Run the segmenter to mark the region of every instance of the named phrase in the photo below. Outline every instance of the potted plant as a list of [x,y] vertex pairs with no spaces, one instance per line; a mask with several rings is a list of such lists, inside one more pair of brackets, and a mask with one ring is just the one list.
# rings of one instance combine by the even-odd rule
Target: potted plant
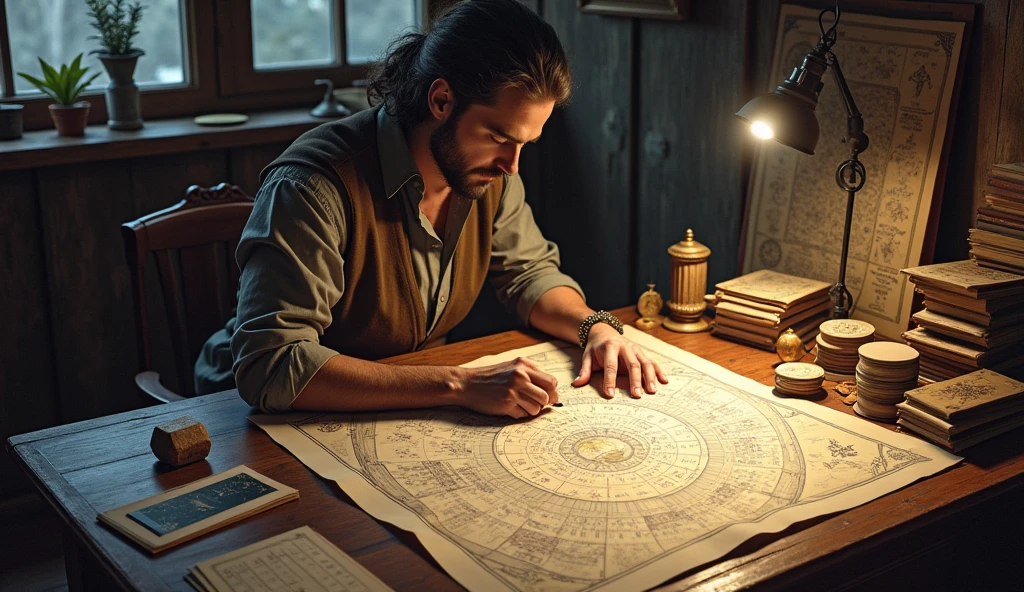
[[138,58],[145,53],[132,45],[145,7],[139,2],[129,4],[124,0],[85,0],[91,20],[90,25],[100,33],[88,38],[99,40],[101,48],[90,53],[97,54],[109,75],[110,82],[105,91],[109,128],[117,130],[133,130],[143,127],[139,90],[133,78]]
[[17,72],[20,76],[34,85],[41,91],[51,97],[57,103],[49,105],[49,111],[59,135],[66,136],[83,136],[90,108],[90,102],[78,100],[82,92],[100,73],[96,73],[82,81],[89,69],[80,65],[83,54],[79,53],[69,66],[62,64],[58,71],[41,58],[39,60],[43,75],[43,80],[22,72]]

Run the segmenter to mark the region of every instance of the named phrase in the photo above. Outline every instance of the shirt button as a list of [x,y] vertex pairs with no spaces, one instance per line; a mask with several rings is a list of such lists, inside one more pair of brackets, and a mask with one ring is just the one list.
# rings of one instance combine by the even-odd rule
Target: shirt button
[[445,303],[447,298],[446,297],[442,295],[440,298],[440,302]]

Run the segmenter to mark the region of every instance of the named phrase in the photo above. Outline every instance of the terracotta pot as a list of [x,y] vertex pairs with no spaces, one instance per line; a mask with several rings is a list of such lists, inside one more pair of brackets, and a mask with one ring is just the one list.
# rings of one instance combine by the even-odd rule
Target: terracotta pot
[[59,135],[64,136],[83,136],[85,129],[91,105],[88,101],[80,101],[70,106],[55,104],[49,105],[49,112]]

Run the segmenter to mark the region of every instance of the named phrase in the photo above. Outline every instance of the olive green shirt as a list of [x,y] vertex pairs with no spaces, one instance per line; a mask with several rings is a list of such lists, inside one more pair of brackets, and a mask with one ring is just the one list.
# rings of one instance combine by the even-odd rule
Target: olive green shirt
[[[338,353],[318,342],[331,321],[331,310],[344,293],[344,256],[350,207],[348,195],[322,175],[297,166],[284,165],[272,169],[257,194],[252,214],[244,229],[235,256],[241,272],[238,307],[235,318],[208,340],[195,366],[196,393],[203,394],[237,386],[244,400],[265,412],[285,411],[321,366]],[[382,109],[378,113],[377,130],[383,181],[388,198],[403,200],[413,270],[427,317],[428,332],[434,327],[449,300],[452,284],[452,259],[471,208],[471,201],[453,194],[444,226],[444,236],[440,236],[419,209],[423,184],[399,123]],[[535,222],[519,175],[505,177],[505,188],[493,227],[489,279],[499,298],[527,327],[530,313],[542,294],[557,286],[570,286],[583,295],[578,283],[559,271],[558,246],[544,238]],[[461,248],[483,248],[479,244]]]

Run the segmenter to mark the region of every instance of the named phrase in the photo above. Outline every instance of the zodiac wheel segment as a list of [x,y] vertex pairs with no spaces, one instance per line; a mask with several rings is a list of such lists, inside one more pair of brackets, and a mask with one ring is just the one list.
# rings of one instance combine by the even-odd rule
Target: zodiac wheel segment
[[542,490],[564,497],[594,501],[622,502],[659,497],[684,489],[700,476],[709,460],[708,446],[698,431],[680,419],[654,409],[625,404],[595,405],[586,413],[577,413],[571,422],[536,421],[513,424],[500,430],[494,440],[494,450],[500,464],[512,476]]

